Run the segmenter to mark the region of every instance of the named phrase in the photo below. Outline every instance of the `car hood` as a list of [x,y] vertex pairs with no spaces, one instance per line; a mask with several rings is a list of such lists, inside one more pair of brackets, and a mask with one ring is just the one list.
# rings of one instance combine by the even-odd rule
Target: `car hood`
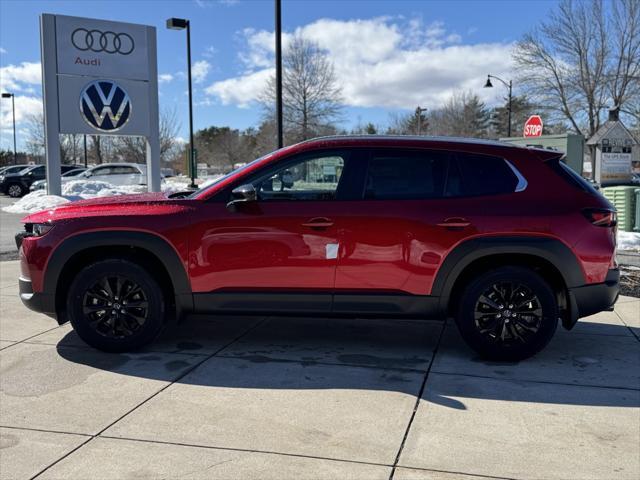
[[184,208],[185,204],[185,199],[169,199],[164,192],[148,193],[100,197],[91,199],[74,201],[52,208],[31,214],[22,219],[22,223],[41,223],[69,219],[75,219],[83,217],[144,215],[165,213],[170,213],[174,210]]

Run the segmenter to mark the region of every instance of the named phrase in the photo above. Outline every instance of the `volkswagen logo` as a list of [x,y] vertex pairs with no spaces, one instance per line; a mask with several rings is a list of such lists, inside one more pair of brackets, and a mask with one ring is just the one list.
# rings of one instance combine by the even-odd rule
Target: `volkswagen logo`
[[105,132],[115,132],[122,128],[128,121],[131,115],[131,102],[129,97],[125,90],[114,82],[110,80],[98,80],[92,82],[85,86],[80,95],[80,110],[84,119],[89,125],[98,130]]
[[71,42],[75,48],[82,51],[101,52],[112,54],[118,53],[124,55],[129,55],[134,50],[135,46],[133,38],[128,33],[117,33],[110,31],[101,32],[103,31],[93,29],[77,28],[71,33]]

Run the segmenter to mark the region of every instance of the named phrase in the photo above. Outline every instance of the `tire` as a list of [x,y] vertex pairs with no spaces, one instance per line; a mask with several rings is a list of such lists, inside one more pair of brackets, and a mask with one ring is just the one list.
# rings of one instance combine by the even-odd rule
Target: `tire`
[[26,192],[26,191],[22,185],[17,183],[13,183],[15,184],[11,184],[7,187],[6,191],[9,196],[13,198],[18,198],[23,196]]
[[165,323],[165,299],[161,287],[147,271],[137,264],[123,259],[109,259],[88,265],[80,271],[72,281],[67,297],[67,310],[71,324],[81,339],[91,346],[100,350],[110,352],[120,352],[138,349],[152,342],[161,332]]
[[541,276],[526,268],[513,266],[500,268],[483,274],[470,282],[463,292],[455,321],[463,338],[468,345],[486,359],[496,360],[517,361],[525,359],[539,352],[549,343],[557,328],[559,313],[556,297],[553,290]]

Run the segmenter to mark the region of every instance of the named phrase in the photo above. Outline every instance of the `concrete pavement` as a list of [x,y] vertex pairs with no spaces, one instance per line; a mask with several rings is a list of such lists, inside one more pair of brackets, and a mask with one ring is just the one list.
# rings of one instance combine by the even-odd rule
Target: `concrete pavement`
[[505,478],[528,479],[637,479],[640,475],[640,299],[622,297],[615,310],[583,319],[571,333],[560,330],[547,349],[532,359],[514,364],[484,362],[464,346],[452,322],[416,321],[193,316],[143,351],[130,354],[103,354],[84,345],[69,327],[24,309],[16,296],[17,262],[0,262],[0,477],[8,479],[38,478],[59,479],[171,479],[248,478],[299,479],[456,479]]

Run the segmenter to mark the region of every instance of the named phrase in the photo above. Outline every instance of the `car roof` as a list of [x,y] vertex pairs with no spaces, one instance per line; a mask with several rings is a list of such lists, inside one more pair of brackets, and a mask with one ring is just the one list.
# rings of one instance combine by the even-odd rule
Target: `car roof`
[[402,146],[408,147],[423,146],[447,145],[451,147],[460,146],[481,146],[520,151],[530,151],[543,152],[548,155],[562,153],[544,149],[503,142],[495,140],[461,137],[435,136],[388,135],[334,135],[330,136],[318,137],[300,142],[295,146],[302,147],[312,147],[321,145],[344,146],[353,146],[361,144],[363,146],[391,146],[395,147]]
[[146,169],[146,165],[142,164],[133,163],[127,162],[113,162],[111,163],[105,163],[99,164],[89,168],[90,169],[92,170],[101,167],[125,166],[130,166],[134,167],[139,168],[142,170]]

